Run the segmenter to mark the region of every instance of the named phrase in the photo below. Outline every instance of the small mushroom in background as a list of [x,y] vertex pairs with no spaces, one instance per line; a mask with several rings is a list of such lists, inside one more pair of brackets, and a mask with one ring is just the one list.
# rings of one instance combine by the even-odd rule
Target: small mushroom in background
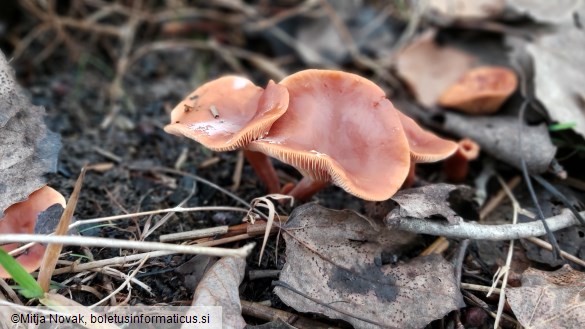
[[419,156],[420,160],[435,161],[449,155],[455,150],[454,143],[445,141],[422,129],[411,119],[401,114],[385,96],[384,91],[374,83],[360,76],[339,71],[319,70],[305,70],[289,76],[279,83],[289,90],[289,105],[286,113],[275,122],[266,136],[250,143],[249,149],[265,153],[293,166],[303,174],[304,178],[287,193],[298,199],[306,199],[330,182],[344,189],[349,193],[366,200],[378,201],[390,198],[403,184],[409,172],[411,160],[411,136],[414,154]]
[[[40,189],[30,194],[27,200],[12,205],[4,211],[4,217],[0,218],[0,234],[33,234],[38,215],[54,204],[59,204],[65,207],[66,202],[64,197],[60,193],[48,186],[45,186]],[[16,259],[28,272],[32,272],[39,268],[45,251],[45,246],[41,244],[35,244],[22,254],[17,256]],[[16,243],[3,245],[1,248],[8,252],[20,247]],[[10,278],[10,275],[0,265],[0,278]]]
[[438,101],[439,105],[445,107],[461,111],[469,114],[478,115],[491,114],[499,110],[501,106],[512,94],[516,90],[518,83],[516,73],[510,69],[503,67],[484,66],[475,68],[469,71],[460,78],[459,81],[444,91]]
[[288,93],[285,87],[270,81],[265,89],[255,85],[248,79],[237,76],[226,76],[207,83],[198,88],[177,105],[171,112],[171,123],[163,128],[167,133],[190,138],[215,151],[229,151],[244,147],[244,154],[267,188],[270,193],[276,193],[280,191],[280,184],[278,178],[269,158],[263,154],[247,150],[246,146],[252,141],[266,135],[274,121],[284,114],[288,105]]
[[478,158],[480,151],[480,146],[474,141],[468,138],[465,138],[459,141],[457,151],[450,157],[445,160],[443,169],[447,180],[453,183],[463,183],[467,177],[469,169],[469,161],[472,161]]

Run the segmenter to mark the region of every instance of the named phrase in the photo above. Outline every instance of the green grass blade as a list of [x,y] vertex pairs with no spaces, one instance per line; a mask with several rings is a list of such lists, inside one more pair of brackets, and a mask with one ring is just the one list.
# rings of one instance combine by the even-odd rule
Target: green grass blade
[[549,131],[554,132],[559,131],[572,129],[576,127],[576,123],[574,122],[561,122],[563,123],[558,123],[549,125]]
[[4,250],[0,248],[0,264],[12,277],[12,279],[20,286],[19,292],[27,298],[39,298],[43,296],[44,292],[40,286],[34,278],[17,262],[15,258],[10,255]]

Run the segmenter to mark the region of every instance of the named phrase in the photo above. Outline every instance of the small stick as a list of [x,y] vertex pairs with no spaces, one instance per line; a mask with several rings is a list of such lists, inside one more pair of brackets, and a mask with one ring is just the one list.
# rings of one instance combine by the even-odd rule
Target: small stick
[[[551,244],[541,239],[534,237],[529,237],[524,239],[534,244],[550,251],[553,249]],[[573,255],[561,250],[561,256],[565,259],[573,262],[577,264],[585,267],[585,261],[581,259],[576,257]]]
[[189,148],[185,147],[181,150],[181,152],[176,161],[175,160],[174,168],[178,170],[183,166],[186,161],[188,157],[188,149]]
[[434,253],[435,254],[440,254],[449,248],[449,241],[444,237],[439,237],[430,245],[424,250],[421,252],[420,256],[427,256]]
[[492,289],[491,287],[487,286],[479,285],[475,284],[465,283],[462,282],[460,285],[461,289],[471,290],[476,291],[488,293],[491,290],[493,294],[495,294],[499,295],[501,291],[499,290],[501,289],[497,288]]
[[233,175],[232,176],[232,181],[233,183],[230,189],[233,193],[239,189],[241,181],[244,162],[244,154],[242,150],[239,150],[237,154],[237,158],[235,166]]
[[[406,219],[398,218],[392,220],[386,224],[388,227],[419,234],[427,234],[452,238],[465,238],[479,240],[487,240],[496,241],[517,239],[545,235],[546,231],[541,221],[530,222],[526,223],[494,225],[485,225],[462,221],[453,225],[416,218],[410,218]],[[580,225],[578,221],[570,210],[564,209],[561,214],[545,219],[551,232],[575,225]],[[585,216],[585,211],[580,214]]]
[[[254,302],[244,300],[240,300],[242,308],[242,314],[269,321],[274,321],[278,319],[290,324],[297,328],[304,329],[312,328],[319,329],[338,329],[340,328],[321,323],[305,317],[281,310],[277,309]],[[295,319],[294,323],[290,323],[289,319]]]
[[93,148],[96,153],[97,153],[117,163],[123,162],[121,157],[116,155],[111,152],[104,149],[98,146],[94,146]]
[[195,230],[162,235],[158,238],[162,242],[169,242],[173,241],[195,239],[205,237],[213,236],[219,234],[224,234],[228,232],[229,226],[219,226],[217,227],[213,227]]
[[193,246],[170,244],[155,242],[151,242],[124,240],[93,237],[75,236],[54,236],[31,234],[11,234],[9,235],[0,235],[0,243],[6,243],[21,242],[19,243],[33,242],[66,245],[87,246],[98,247],[131,249],[144,250],[161,250],[172,251],[177,253],[194,254],[199,254],[224,257],[247,257],[255,243],[250,243],[238,249],[214,248],[206,246]]
[[213,115],[215,119],[218,119],[219,117],[219,113],[217,109],[214,105],[211,105],[210,107],[210,111],[212,115]]

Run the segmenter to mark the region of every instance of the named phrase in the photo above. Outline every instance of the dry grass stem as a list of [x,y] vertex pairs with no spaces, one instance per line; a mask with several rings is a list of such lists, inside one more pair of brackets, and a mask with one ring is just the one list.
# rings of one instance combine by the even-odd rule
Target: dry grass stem
[[[39,275],[37,280],[42,289],[46,292],[48,292],[52,275],[60,255],[63,245],[60,241],[60,236],[66,235],[69,230],[69,226],[76,207],[84,177],[86,172],[86,167],[82,168],[79,176],[75,184],[74,189],[66,205],[54,234],[58,236],[53,236],[54,240],[53,244],[49,244],[46,249],[40,266]],[[30,241],[20,241],[23,242],[32,242]]]
[[[508,251],[505,265],[499,268],[494,275],[492,289],[486,294],[486,298],[490,296],[495,288],[499,280],[502,279],[499,298],[498,307],[494,324],[494,328],[497,329],[499,325],[502,316],[505,303],[505,291],[508,281],[509,272],[511,265],[514,246],[514,240],[511,240]],[[517,224],[519,210],[521,207],[508,186],[498,174],[497,176],[498,180],[510,201],[511,201],[513,210],[513,216],[512,223],[513,225]]]
[[229,228],[228,226],[219,226],[217,227],[205,228],[203,229],[181,232],[174,233],[162,235],[158,238],[162,242],[167,242],[185,240],[196,239],[204,237],[208,237],[213,236],[220,234],[224,234],[228,232]]
[[247,257],[255,244],[250,243],[243,247],[236,249],[219,248],[193,245],[193,246],[169,244],[157,242],[133,241],[93,237],[71,236],[55,236],[28,234],[12,234],[10,235],[0,235],[0,243],[12,243],[16,242],[21,243],[26,242],[49,243],[54,243],[64,245],[70,245],[94,247],[119,248],[128,249],[170,251],[178,253],[195,254],[199,254],[222,257]]
[[265,247],[266,244],[271,231],[275,216],[280,220],[280,216],[276,212],[274,204],[270,199],[278,200],[290,200],[292,206],[294,199],[293,197],[287,195],[277,194],[270,194],[266,196],[253,199],[251,203],[252,207],[250,209],[247,216],[250,220],[253,225],[254,221],[254,217],[251,216],[252,212],[255,207],[260,207],[264,208],[268,210],[267,222],[263,241],[260,253],[259,264],[261,262]]
[[[100,305],[105,302],[107,302],[110,298],[114,296],[119,292],[126,287],[130,285],[131,280],[135,277],[139,270],[143,267],[145,263],[148,259],[148,257],[144,257],[140,263],[131,273],[131,274],[126,277],[125,281],[109,294],[99,301],[87,307],[91,309]],[[129,286],[129,292],[129,294],[131,290]]]
[[489,286],[486,286],[474,284],[464,283],[462,281],[461,285],[461,289],[483,292],[487,293],[491,290],[493,294],[500,294],[500,289],[498,288],[493,288]]

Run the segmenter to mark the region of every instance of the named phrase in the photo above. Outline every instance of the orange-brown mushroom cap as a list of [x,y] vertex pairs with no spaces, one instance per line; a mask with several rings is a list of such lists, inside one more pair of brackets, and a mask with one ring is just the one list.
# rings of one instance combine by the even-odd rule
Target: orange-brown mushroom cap
[[[27,200],[14,204],[7,208],[4,213],[4,217],[0,219],[0,234],[29,234],[33,233],[37,218],[40,213],[55,204],[59,204],[64,207],[66,203],[64,197],[57,191],[47,186],[45,186],[31,194]],[[40,265],[46,247],[40,244],[36,244],[15,259],[29,272],[35,271]],[[18,244],[11,244],[3,245],[1,248],[8,252],[17,248]],[[0,266],[0,277],[9,279],[10,275]]]
[[234,150],[247,144],[251,141],[259,138],[266,134],[271,125],[286,111],[288,103],[288,93],[286,88],[270,81],[266,89],[256,86],[246,78],[235,76],[227,76],[209,82],[198,88],[188,96],[173,109],[171,115],[171,124],[165,126],[164,130],[169,133],[190,138],[213,150],[220,151]]
[[392,196],[400,187],[408,174],[410,161],[409,148],[397,111],[386,97],[384,91],[372,82],[359,76],[345,72],[322,70],[304,70],[286,78],[279,83],[288,89],[290,99],[288,109],[284,115],[273,124],[267,136],[249,144],[247,148],[265,153],[297,168],[302,174],[315,180],[330,181],[354,195],[367,200],[385,200]]
[[518,85],[516,74],[511,70],[504,67],[478,67],[467,72],[458,82],[447,89],[441,96],[438,101],[439,105],[459,110],[471,114],[490,114],[496,112],[510,95],[514,92]]
[[397,111],[408,141],[410,149],[410,153],[412,160],[418,163],[436,162],[449,157],[458,149],[458,144],[455,142],[441,138],[431,132],[425,130],[421,127],[411,118],[398,111]]

